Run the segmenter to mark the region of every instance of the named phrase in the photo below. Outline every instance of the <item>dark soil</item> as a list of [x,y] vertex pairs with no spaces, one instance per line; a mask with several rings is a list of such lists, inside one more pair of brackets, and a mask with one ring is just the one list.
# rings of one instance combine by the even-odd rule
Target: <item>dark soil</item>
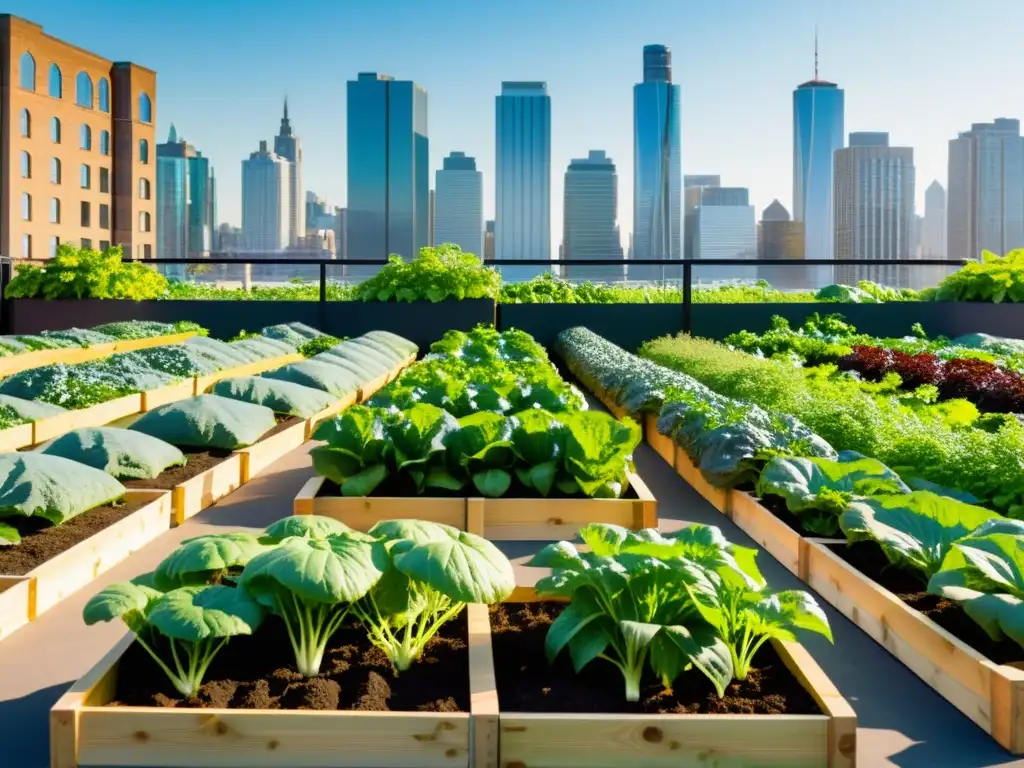
[[699,671],[691,670],[677,678],[671,690],[665,690],[648,668],[642,681],[640,702],[630,703],[624,699],[624,678],[611,663],[597,658],[576,675],[567,651],[563,651],[552,666],[548,664],[544,649],[544,640],[551,623],[565,606],[553,603],[502,604],[491,609],[491,622],[499,704],[502,711],[517,712],[601,713],[616,714],[821,714],[821,710],[767,642],[757,654],[747,681],[730,683],[724,697],[719,697],[710,682]]
[[[759,503],[764,507],[782,522],[795,531],[805,537],[821,537],[821,534],[816,533],[806,530],[803,526],[800,518],[789,510],[783,497],[768,495],[758,499]],[[842,538],[843,534],[837,531],[835,538]]]
[[[186,698],[177,693],[158,666],[139,644],[132,644],[121,660],[114,699],[109,706],[141,706],[248,709],[305,709],[326,710],[468,712],[470,705],[466,614],[445,625],[440,633],[429,643],[422,659],[397,676],[382,651],[370,644],[363,629],[357,626],[342,627],[328,644],[319,676],[304,679],[295,669],[294,657],[283,622],[274,616],[265,621],[255,635],[235,637],[216,656],[196,697]],[[157,652],[169,659],[169,652],[157,637]]]
[[[369,497],[414,497],[420,495],[426,498],[461,498],[481,496],[470,481],[462,491],[453,491],[437,488],[427,488],[423,494],[418,494],[411,478],[406,474],[389,476],[371,493]],[[538,499],[545,498],[535,491],[524,486],[514,478],[510,487],[502,498],[515,499]],[[316,497],[337,497],[341,495],[340,486],[332,481],[324,480]],[[548,498],[580,498],[579,495],[570,496],[553,488]],[[639,498],[634,488],[630,485],[622,499],[635,499]]]
[[[186,465],[169,468],[153,479],[126,479],[121,481],[127,488],[169,490],[221,463],[230,457],[234,451],[223,449],[197,448],[182,447],[186,460]],[[300,416],[276,415],[277,425],[260,438],[260,442],[303,421]]]
[[954,636],[997,664],[1003,664],[1024,661],[1024,652],[1018,644],[1009,640],[993,641],[976,622],[967,615],[959,604],[925,592],[926,582],[917,572],[891,566],[882,549],[872,542],[860,542],[849,545],[829,545],[829,549],[854,568],[892,593],[910,607],[926,616]]
[[38,517],[4,517],[4,522],[14,526],[22,536],[21,544],[0,548],[0,574],[13,575],[23,575],[45,562],[64,552],[98,532],[116,523],[150,502],[143,499],[97,507],[56,526]]

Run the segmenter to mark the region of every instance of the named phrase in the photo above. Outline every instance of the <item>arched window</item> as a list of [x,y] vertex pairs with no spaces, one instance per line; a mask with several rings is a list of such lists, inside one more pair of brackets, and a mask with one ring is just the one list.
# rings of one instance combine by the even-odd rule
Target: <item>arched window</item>
[[101,112],[108,113],[110,112],[110,106],[109,83],[106,78],[101,78],[98,83],[98,107]]
[[51,170],[50,175],[51,183],[56,184],[61,184],[61,161],[57,158],[51,158]]
[[50,223],[59,224],[61,215],[61,207],[60,200],[56,198],[51,198],[50,203]]
[[51,63],[49,70],[48,92],[51,97],[61,99],[63,94],[62,74],[59,66],[55,63]]
[[149,145],[147,139],[140,139],[139,144],[139,159],[142,164],[148,164],[149,160]]
[[90,166],[86,164],[81,164],[81,183],[80,185],[82,189],[89,189],[91,186],[91,171]]
[[149,232],[151,225],[151,217],[149,212],[143,211],[139,213],[139,228],[140,232]]
[[19,63],[20,74],[19,81],[20,87],[27,90],[35,91],[36,87],[36,64],[34,59],[30,52],[25,51],[20,58]]
[[142,92],[138,97],[139,115],[139,120],[144,123],[152,123],[152,103],[150,98],[146,92]]
[[26,108],[22,108],[20,116],[20,126],[21,136],[28,139],[31,135],[31,116],[29,110]]
[[21,205],[22,209],[21,214],[22,220],[27,221],[31,221],[31,196],[28,192],[23,192],[21,198]]
[[88,74],[83,71],[78,74],[76,80],[76,104],[83,107],[92,108],[94,103],[93,96],[93,84],[91,79]]
[[31,178],[31,155],[26,151],[21,151],[21,177],[25,179]]
[[92,134],[91,129],[87,124],[82,124],[80,132],[80,148],[84,150],[91,150],[92,144]]
[[55,258],[60,244],[60,238],[56,236],[50,238],[50,258]]
[[140,178],[139,183],[139,195],[140,199],[149,200],[151,193],[151,189],[149,180],[145,178]]
[[99,152],[105,156],[110,156],[110,133],[104,129],[100,134],[99,145]]
[[32,259],[32,242],[31,235],[27,234],[22,234],[22,259]]
[[51,141],[56,144],[61,144],[61,124],[60,119],[56,117],[51,117]]

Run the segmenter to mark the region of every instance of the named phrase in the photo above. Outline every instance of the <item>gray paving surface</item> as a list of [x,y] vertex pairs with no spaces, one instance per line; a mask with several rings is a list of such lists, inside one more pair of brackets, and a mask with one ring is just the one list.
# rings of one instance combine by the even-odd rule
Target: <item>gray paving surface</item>
[[[182,526],[167,533],[97,580],[0,644],[0,768],[41,768],[48,765],[48,710],[67,687],[93,665],[125,631],[115,624],[85,627],[79,615],[86,600],[101,586],[151,569],[183,538],[224,529],[259,528],[290,513],[292,499],[311,472],[305,447],[283,458],[251,483]],[[859,719],[858,746],[860,766],[898,766],[902,768],[980,768],[984,766],[1024,766],[1024,760],[1014,760],[987,736],[859,630],[834,611],[827,609],[837,639],[834,647],[814,636],[806,641],[810,651],[857,711]],[[664,527],[671,529],[690,521],[719,525],[733,541],[753,545],[747,537],[691,489],[645,444],[637,452],[638,470],[657,498]],[[521,565],[540,544],[533,542],[510,542],[502,548],[516,561],[523,583],[531,583],[538,573]],[[760,558],[764,573],[775,588],[799,588],[801,583],[765,553]]]

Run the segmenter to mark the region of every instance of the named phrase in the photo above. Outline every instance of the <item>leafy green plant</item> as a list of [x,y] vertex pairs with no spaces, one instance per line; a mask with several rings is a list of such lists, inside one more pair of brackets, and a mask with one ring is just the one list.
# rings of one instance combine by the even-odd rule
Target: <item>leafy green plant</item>
[[53,299],[64,298],[123,299],[139,300],[159,298],[167,290],[167,281],[158,271],[140,263],[124,263],[121,246],[114,246],[102,252],[65,243],[58,246],[56,257],[44,266],[26,265],[17,267],[18,272],[4,291],[7,298],[38,298]]
[[231,343],[256,338],[260,338],[261,334],[258,332],[249,332],[243,329],[228,341]]
[[980,261],[967,263],[963,268],[944,279],[935,291],[928,293],[928,298],[938,301],[978,301],[998,303],[1024,301],[1024,249],[1015,249],[1001,257],[989,251],[983,251]]
[[447,244],[442,246],[421,248],[419,256],[407,263],[398,255],[390,255],[388,263],[377,275],[357,286],[353,298],[365,301],[415,301],[422,300],[438,302],[450,299],[497,298],[501,277],[494,268],[484,267],[479,258],[472,254],[462,252],[458,246]]
[[298,349],[298,353],[308,358],[330,349],[343,341],[339,338],[326,334],[317,337],[306,342]]

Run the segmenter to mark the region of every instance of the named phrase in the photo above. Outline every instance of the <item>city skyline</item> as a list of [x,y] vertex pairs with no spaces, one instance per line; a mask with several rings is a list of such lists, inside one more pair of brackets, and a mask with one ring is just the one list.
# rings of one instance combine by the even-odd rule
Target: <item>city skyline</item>
[[[361,8],[309,1],[269,26],[260,19],[269,2],[221,3],[214,9],[186,0],[171,8],[135,6],[122,0],[98,0],[86,7],[59,0],[44,4],[13,0],[8,10],[42,24],[48,33],[105,56],[139,62],[159,72],[160,94],[157,135],[166,136],[171,121],[219,168],[221,221],[239,225],[241,198],[237,166],[279,120],[282,96],[288,94],[291,121],[304,140],[304,186],[345,207],[346,150],[344,80],[373,67],[417,81],[431,94],[431,174],[450,151],[460,149],[476,157],[484,179],[484,216],[494,218],[493,95],[504,78],[546,80],[552,97],[552,168],[558,169],[596,145],[618,160],[621,201],[632,200],[632,88],[641,78],[637,55],[644,45],[658,41],[674,49],[675,80],[682,85],[683,167],[688,171],[716,173],[751,189],[751,201],[760,211],[775,198],[792,205],[790,92],[812,75],[814,26],[821,30],[821,77],[838,82],[847,92],[846,130],[888,130],[894,144],[915,148],[918,213],[924,209],[923,191],[933,179],[946,186],[947,143],[975,121],[1019,116],[1015,106],[1024,103],[1024,84],[990,77],[982,58],[958,53],[982,38],[997,49],[1008,49],[1024,31],[1024,20],[1012,0],[983,0],[968,10],[952,0],[940,0],[923,9],[870,0],[855,6],[822,9],[819,2],[792,0],[780,7],[754,8],[733,0],[702,8],[652,0],[629,6],[608,2],[547,4],[526,0],[511,8],[483,8],[455,0],[444,22],[415,3],[394,1]],[[561,242],[562,178],[556,169],[552,177],[552,245]],[[334,25],[336,46],[308,46],[283,43],[307,36],[312,22],[318,29]],[[458,57],[433,56],[439,34],[460,40]],[[633,228],[631,204],[619,210],[623,246]],[[184,55],[175,35],[184,34],[204,52],[202,58]],[[593,22],[586,36],[576,34],[582,9]],[[202,8],[208,23],[193,25],[187,15]],[[226,118],[214,117],[224,97],[231,98]],[[887,50],[886,56],[864,57],[864,50]],[[341,72],[328,80],[317,72]],[[153,28],[176,33],[153,36]]]

